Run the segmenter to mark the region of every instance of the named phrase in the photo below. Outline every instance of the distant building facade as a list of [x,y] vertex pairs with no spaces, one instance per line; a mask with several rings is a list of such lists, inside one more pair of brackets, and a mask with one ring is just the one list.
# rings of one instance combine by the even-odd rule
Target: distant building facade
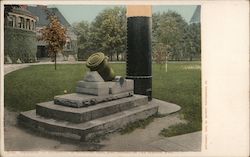
[[18,7],[13,7],[4,19],[4,63],[22,63],[35,62],[43,59],[50,60],[48,53],[47,47],[47,43],[42,41],[38,41],[37,38],[40,34],[39,35],[39,30],[43,28],[49,24],[47,17],[46,10],[50,11],[56,15],[61,23],[67,30],[67,36],[66,43],[64,47],[63,52],[58,54],[58,60],[68,60],[73,61],[77,60],[77,36],[73,32],[71,26],[63,16],[57,8],[48,8],[45,6],[33,6],[21,5]]
[[[70,60],[72,61],[77,60],[77,36],[73,33],[71,25],[68,22],[57,8],[47,8],[47,6],[39,5],[35,6],[28,6],[27,9],[30,12],[34,15],[38,17],[39,20],[38,20],[36,24],[36,28],[37,36],[39,36],[39,30],[45,27],[49,24],[49,20],[47,19],[47,15],[46,11],[47,11],[57,16],[60,22],[67,30],[67,36],[66,43],[64,47],[63,52],[58,54],[58,58],[57,59],[62,61],[65,60]],[[37,41],[37,59],[39,60],[48,59],[49,57],[47,46],[47,43],[46,43],[42,41]]]
[[19,8],[13,8],[4,19],[4,62],[7,63],[12,63],[31,62],[35,62],[36,60],[36,54],[37,50],[36,41],[36,27],[37,17],[31,14],[24,6],[20,6]]

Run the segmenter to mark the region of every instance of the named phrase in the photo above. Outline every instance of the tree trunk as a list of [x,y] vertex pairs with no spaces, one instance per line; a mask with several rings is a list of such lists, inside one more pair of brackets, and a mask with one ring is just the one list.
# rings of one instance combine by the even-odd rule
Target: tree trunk
[[117,51],[117,61],[119,61],[119,53]]
[[55,71],[57,68],[56,67],[56,52],[54,56],[55,56],[54,60],[55,62]]
[[192,54],[190,57],[190,61],[192,61]]
[[167,65],[167,61],[166,60],[165,67],[165,72],[167,72],[167,67],[168,69]]
[[112,51],[111,53],[110,51],[110,61],[113,61]]

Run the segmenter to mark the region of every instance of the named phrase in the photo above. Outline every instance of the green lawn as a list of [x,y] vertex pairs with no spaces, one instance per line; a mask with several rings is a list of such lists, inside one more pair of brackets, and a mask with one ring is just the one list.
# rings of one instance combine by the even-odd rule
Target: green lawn
[[[57,65],[58,70],[54,71],[54,65],[36,65],[7,74],[4,79],[4,97],[5,105],[9,110],[18,111],[24,111],[34,109],[36,103],[52,100],[55,95],[63,94],[65,89],[69,94],[75,91],[76,82],[82,79],[87,69],[84,64],[71,64],[69,65]],[[201,130],[201,77],[200,62],[170,62],[168,65],[168,72],[165,72],[164,65],[161,69],[160,65],[153,64],[153,97],[180,105],[182,107],[181,114],[188,122],[185,126],[184,124],[173,126],[169,129],[162,130],[160,134],[164,136],[169,136]],[[111,64],[117,75],[125,76],[126,67],[125,64]]]

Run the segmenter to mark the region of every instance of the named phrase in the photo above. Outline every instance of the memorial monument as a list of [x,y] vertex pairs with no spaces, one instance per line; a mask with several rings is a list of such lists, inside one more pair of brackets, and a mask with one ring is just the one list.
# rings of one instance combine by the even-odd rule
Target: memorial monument
[[144,119],[157,113],[159,107],[154,103],[148,103],[152,98],[152,75],[151,52],[151,29],[152,21],[151,17],[152,13],[151,6],[127,6],[128,31],[127,34],[128,38],[127,65],[127,74],[126,79],[120,76],[116,76],[113,70],[109,65],[106,56],[102,53],[95,53],[88,58],[86,65],[90,70],[81,81],[78,81],[76,85],[76,93],[67,94],[55,96],[53,101],[36,104],[36,109],[30,111],[22,112],[19,117],[19,123],[27,127],[53,135],[83,140],[83,141],[91,139],[101,135],[116,131],[133,122]]
[[76,85],[76,93],[67,94],[55,96],[53,101],[45,102],[36,104],[36,109],[24,112],[21,113],[19,117],[19,124],[23,125],[30,128],[41,131],[47,134],[58,136],[82,140],[84,141],[92,139],[108,133],[116,131],[124,127],[128,124],[136,121],[144,119],[157,113],[159,107],[155,104],[148,104],[148,96],[134,94],[134,81],[130,79],[125,79],[120,76],[116,76],[113,70],[109,65],[106,56],[102,53],[95,53],[88,58],[86,65],[90,70],[81,81],[78,81]]
[[134,80],[134,90],[135,94],[147,95],[149,100],[152,100],[152,59],[151,55],[152,51],[151,41],[152,27],[152,7],[149,5],[128,5],[127,8],[127,65],[127,74],[126,78]]

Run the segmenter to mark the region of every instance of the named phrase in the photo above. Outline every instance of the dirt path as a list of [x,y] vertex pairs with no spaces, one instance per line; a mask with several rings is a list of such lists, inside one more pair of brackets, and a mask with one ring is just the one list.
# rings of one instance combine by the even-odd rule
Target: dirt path
[[116,151],[163,151],[158,148],[151,145],[152,142],[165,138],[158,135],[161,129],[165,128],[173,124],[177,123],[182,122],[176,114],[161,118],[157,118],[144,129],[137,129],[131,133],[122,135],[119,133],[110,134],[103,140],[99,143],[87,143],[76,141],[62,139],[58,139],[45,136],[28,130],[21,127],[17,125],[17,119],[18,113],[9,111],[5,109],[4,120],[4,132],[5,150],[10,151],[85,151],[89,150]]
[[105,140],[101,141],[101,145],[102,144],[105,146],[101,148],[101,150],[106,151],[164,151],[159,148],[152,145],[153,142],[163,139],[167,139],[165,137],[159,136],[160,131],[164,128],[166,128],[170,126],[171,125],[183,122],[185,121],[180,120],[178,113],[164,117],[160,118],[155,118],[153,122],[151,123],[144,129],[139,128],[128,134],[120,135],[119,133],[113,134],[112,135],[112,136]]

